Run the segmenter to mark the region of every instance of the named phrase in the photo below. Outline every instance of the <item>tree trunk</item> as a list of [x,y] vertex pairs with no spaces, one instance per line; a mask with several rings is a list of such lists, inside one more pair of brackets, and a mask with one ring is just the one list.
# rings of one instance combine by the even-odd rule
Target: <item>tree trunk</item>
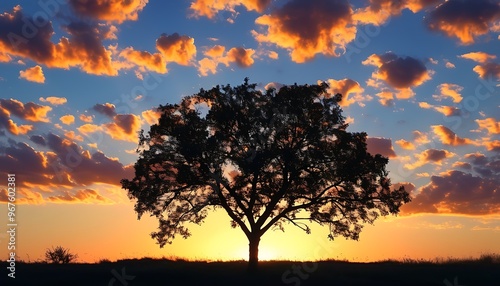
[[260,236],[259,236],[254,235],[249,238],[249,257],[248,272],[250,273],[254,273],[257,271],[258,267],[258,249],[260,240]]

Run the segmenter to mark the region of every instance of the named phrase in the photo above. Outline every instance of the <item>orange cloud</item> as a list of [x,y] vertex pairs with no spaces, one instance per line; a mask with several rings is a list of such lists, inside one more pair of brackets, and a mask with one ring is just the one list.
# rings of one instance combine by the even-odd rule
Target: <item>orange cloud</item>
[[419,102],[419,107],[423,108],[424,109],[429,109],[433,107],[432,105],[426,102]]
[[452,164],[453,169],[454,168],[457,168],[470,170],[472,168],[471,164],[468,164],[470,163],[459,161],[457,161]]
[[416,157],[417,161],[411,164],[405,164],[404,167],[410,170],[412,170],[420,167],[428,163],[433,163],[437,165],[442,165],[442,162],[446,159],[450,158],[457,155],[453,153],[446,150],[428,149],[418,154],[413,155]]
[[12,114],[18,117],[29,121],[36,122],[49,122],[49,119],[47,117],[47,113],[53,109],[49,106],[45,106],[36,104],[32,102],[29,102],[25,104],[15,99],[0,99],[0,109],[3,109],[8,115]]
[[[156,48],[158,52],[153,54],[146,51],[138,51],[131,47],[126,48],[117,54],[128,62],[122,62],[118,64],[123,68],[130,68],[134,65],[139,67],[141,71],[149,70],[164,74],[168,72],[167,65],[170,61],[185,66],[190,65],[194,65],[194,61],[196,56],[197,50],[194,43],[194,39],[187,36],[176,33],[170,35],[162,34],[156,41]],[[140,79],[142,76],[139,71],[136,71],[136,75],[138,73]]]
[[89,74],[114,76],[118,75],[117,69],[113,66],[111,56],[111,51],[106,49],[102,44],[102,40],[109,38],[110,27],[101,25],[94,26],[81,23],[72,23],[66,27],[66,32],[70,35],[70,39],[62,37],[58,44],[54,46],[54,51],[51,59],[47,59],[45,64],[50,67],[64,68],[77,67]]
[[76,13],[85,16],[95,18],[95,19],[121,23],[128,20],[136,21],[138,18],[138,13],[145,7],[149,0],[105,0],[91,1],[69,0],[70,5]]
[[198,63],[198,70],[201,76],[206,76],[210,73],[215,74],[217,73],[217,67],[219,63],[223,61],[224,54],[225,50],[225,47],[220,45],[216,45],[204,51],[205,58],[201,59]]
[[461,110],[455,107],[451,106],[434,106],[433,108],[438,112],[444,115],[445,116],[458,116],[461,114]]
[[429,173],[425,172],[421,173],[417,173],[416,176],[420,178],[426,178],[431,176]]
[[152,125],[158,123],[158,119],[160,118],[161,114],[159,111],[149,109],[151,110],[146,110],[141,113],[142,118],[150,125]]
[[146,51],[135,51],[132,47],[128,47],[121,51],[119,55],[124,58],[128,61],[140,67],[143,67],[149,70],[154,71],[158,73],[163,74],[167,73],[166,63],[164,59],[160,53],[156,53],[152,54]]
[[[39,27],[33,23],[33,18],[28,15],[24,15],[20,6],[18,4],[11,13],[7,12],[0,14],[0,30],[6,31],[0,34],[0,49],[6,55],[31,59],[36,63],[43,64],[50,68],[61,68],[68,69],[72,67],[78,67],[87,73],[98,75],[118,75],[117,70],[113,67],[111,59],[111,52],[103,46],[102,41],[113,36],[113,29],[108,26],[95,23],[73,22],[63,27],[65,31],[70,37],[62,37],[57,44],[50,42],[54,32],[51,22]],[[37,29],[36,33],[31,33],[28,41],[25,30],[26,25],[31,25]]]
[[475,120],[479,127],[479,130],[487,130],[488,134],[500,134],[500,121],[496,121],[496,119],[494,118],[488,118],[484,119],[477,119]]
[[392,145],[392,141],[390,138],[369,137],[366,139],[367,149],[367,150],[371,155],[380,154],[385,157],[389,158],[393,158],[397,156],[394,150]]
[[457,84],[443,83],[438,86],[438,87],[440,94],[438,95],[434,95],[433,97],[438,100],[440,100],[448,97],[453,99],[454,104],[455,103],[459,103],[463,98],[460,93],[463,89],[463,87]]
[[495,0],[485,0],[481,1],[473,0],[449,0],[441,4],[426,17],[427,27],[434,31],[439,31],[450,37],[455,37],[464,45],[469,45],[474,43],[476,38],[489,32],[492,27],[500,18],[500,3]]
[[228,62],[233,62],[237,64],[237,66],[244,68],[249,67],[253,65],[254,61],[252,57],[254,55],[255,51],[252,49],[245,49],[241,47],[234,47],[229,50],[226,57]]
[[448,145],[455,146],[475,144],[475,142],[470,139],[466,138],[462,138],[458,136],[452,131],[448,128],[442,125],[436,125],[431,127],[434,133],[440,140],[443,144]]
[[486,166],[493,167],[489,164],[488,160],[489,161],[487,157],[483,154],[479,152],[474,152],[476,153],[469,153],[464,156],[464,158],[468,160],[470,163],[476,167],[482,167]]
[[394,95],[392,92],[385,90],[386,91],[381,91],[381,92],[376,94],[377,97],[379,97],[379,103],[383,105],[384,106],[390,106],[394,105]]
[[17,126],[16,124],[11,121],[12,125],[10,127],[9,132],[10,132],[14,135],[24,135],[33,130],[33,125],[21,125]]
[[350,125],[354,123],[355,121],[355,119],[353,117],[347,116],[345,120],[345,123]]
[[412,132],[414,138],[414,142],[418,144],[426,144],[430,142],[431,142],[426,134],[421,132],[417,130],[416,130]]
[[86,123],[77,128],[78,131],[82,134],[87,136],[92,133],[97,132],[101,130],[101,127],[97,125],[88,123]]
[[110,103],[106,103],[102,104],[95,104],[92,109],[96,111],[109,117],[113,117],[117,114],[116,111],[115,105]]
[[469,59],[475,61],[479,63],[484,63],[488,62],[488,61],[496,58],[496,55],[492,55],[487,53],[481,52],[471,52],[459,56],[460,58]]
[[269,51],[268,50],[267,55],[270,59],[277,60],[279,58],[279,54],[277,52],[273,51]]
[[92,148],[97,149],[98,146],[97,143],[89,143],[86,145]]
[[487,140],[483,143],[483,147],[484,145],[488,151],[491,151],[500,152],[500,140],[496,140],[490,141],[491,140]]
[[[24,142],[16,142],[12,141],[7,144],[7,146],[0,151],[0,173],[9,173],[11,172],[21,174],[27,177],[23,180],[16,183],[20,187],[21,187],[30,182],[39,184],[48,183],[50,179],[49,176],[45,176],[50,167],[47,155],[42,152],[36,150]],[[25,188],[19,188],[21,190]]]
[[496,55],[493,55],[482,52],[473,52],[465,54],[458,57],[472,60],[481,64],[475,66],[473,69],[481,78],[485,78],[490,76],[500,78],[500,64],[492,61],[496,59]]
[[356,10],[353,16],[353,19],[362,24],[370,24],[379,26],[387,22],[389,18],[393,16],[397,16],[401,14],[402,10],[407,9],[411,10],[413,13],[417,13],[424,8],[429,6],[434,5],[440,2],[440,0],[401,0],[397,1],[389,0],[371,0],[367,7],[360,8]]
[[[18,204],[30,204],[35,205],[42,204],[45,202],[41,193],[35,191],[29,190],[25,188],[26,189],[21,189],[17,191],[17,195],[16,202]],[[7,191],[6,189],[2,189],[1,191],[0,189],[0,202],[9,202],[7,195]]]
[[212,58],[218,58],[223,57],[225,51],[225,47],[220,45],[215,45],[204,52],[204,55],[209,57]]
[[426,102],[419,102],[419,107],[426,109],[432,109],[444,115],[445,116],[458,116],[461,114],[461,110],[455,107],[451,106],[438,106],[432,105]]
[[500,64],[492,62],[490,62],[485,64],[476,66],[472,69],[482,78],[486,78],[490,76],[497,78],[500,78]]
[[156,41],[156,47],[162,54],[167,62],[174,62],[180,65],[188,66],[192,64],[196,56],[197,51],[196,47],[194,43],[194,39],[185,35],[182,36],[177,33],[170,35],[162,34]]
[[198,70],[201,76],[206,76],[210,73],[214,74],[217,73],[217,68],[219,64],[223,64],[228,67],[232,63],[236,63],[236,65],[242,68],[246,68],[251,66],[254,62],[253,57],[256,51],[252,49],[247,49],[240,47],[232,47],[229,51],[225,52],[225,47],[220,45],[216,45],[203,52],[206,57],[198,61]]
[[477,215],[497,214],[500,207],[500,194],[498,191],[498,181],[494,178],[475,176],[471,174],[456,170],[452,170],[436,176],[431,176],[430,183],[421,188],[416,196],[413,198],[411,203],[405,205],[400,209],[405,213],[447,213]]
[[280,7],[275,9],[271,14],[261,16],[255,20],[256,24],[262,26],[265,32],[252,31],[254,38],[260,43],[270,43],[282,48],[289,50],[291,58],[294,62],[301,63],[312,60],[318,53],[327,56],[341,56],[340,50],[345,50],[348,43],[354,40],[357,31],[352,19],[353,11],[348,1],[325,1],[291,0]]
[[245,0],[241,1],[233,0],[198,0],[191,2],[190,8],[193,12],[193,16],[198,17],[203,16],[212,19],[216,16],[219,11],[228,11],[236,14],[235,7],[241,5],[242,5],[249,11],[256,11],[260,13],[270,4],[271,0]]
[[264,90],[275,89],[273,90],[278,91],[284,86],[285,86],[284,84],[277,82],[270,82],[264,85]]
[[18,126],[11,118],[10,120],[10,113],[6,110],[0,107],[0,130],[4,129],[14,135],[22,135],[26,134],[33,129],[33,125],[22,125]]
[[[61,189],[75,188],[79,189],[97,183],[119,185],[121,178],[133,176],[133,166],[124,166],[115,158],[111,158],[99,151],[91,153],[71,140],[50,133],[44,136],[37,135],[29,138],[49,151],[38,151],[24,142],[9,141],[0,152],[0,173],[12,172],[22,174],[26,177],[18,182],[19,190],[19,199],[27,196],[22,190],[31,190],[43,188],[50,189],[52,195],[61,193]],[[73,195],[79,192],[72,192]],[[31,201],[26,203],[35,203]]]
[[11,57],[7,54],[2,51],[0,51],[0,62],[5,62],[3,63],[10,62],[12,59],[12,57]]
[[76,135],[74,131],[68,131],[64,133],[64,136],[69,139],[72,140],[81,142],[85,140],[84,139],[81,135]]
[[[339,93],[342,95],[342,99],[340,103],[339,103],[341,107],[346,107],[354,103],[359,103],[357,104],[364,107],[364,101],[371,100],[371,97],[367,96],[363,96],[364,89],[360,85],[359,83],[353,80],[346,78],[341,80],[329,79],[326,81],[329,86],[329,93],[333,95]],[[352,94],[354,96],[349,96]]]
[[45,98],[41,97],[38,99],[42,102],[47,102],[53,105],[62,105],[66,103],[67,101],[67,99],[63,97],[56,97],[53,96]]
[[410,142],[403,139],[401,139],[394,142],[402,148],[408,150],[415,150],[416,148],[414,144]]
[[92,123],[93,121],[93,117],[89,115],[81,114],[80,113],[79,118],[80,120],[87,123]]
[[60,116],[60,120],[63,124],[67,125],[70,125],[74,123],[75,117],[72,115],[65,115],[61,117]]
[[370,55],[366,60],[361,63],[364,65],[372,65],[378,68],[375,72],[372,73],[370,84],[375,87],[380,87],[380,81],[387,83],[390,86],[398,90],[395,98],[402,99],[408,99],[414,96],[414,92],[410,88],[419,86],[429,79],[431,79],[432,71],[427,69],[422,61],[411,57],[400,57],[391,52],[379,55],[375,54]]
[[103,127],[106,133],[110,135],[113,139],[134,142],[138,142],[138,133],[141,127],[141,120],[139,116],[132,114],[119,114],[114,116],[112,123],[104,124]]
[[100,203],[109,203],[113,202],[110,199],[106,198],[101,195],[96,191],[91,189],[82,189],[77,191],[73,193],[69,191],[62,191],[61,195],[47,197],[47,200],[54,203],[89,203],[93,204]]
[[20,71],[20,75],[19,78],[24,79],[28,81],[39,83],[44,83],[45,81],[45,77],[42,69],[43,68],[38,65],[35,66],[27,69],[23,71]]
[[202,58],[198,63],[198,70],[201,76],[206,76],[210,73],[215,74],[217,73],[217,67],[219,63],[216,61],[212,59],[208,58]]
[[455,68],[455,65],[452,63],[448,61],[446,61],[445,67],[449,69]]

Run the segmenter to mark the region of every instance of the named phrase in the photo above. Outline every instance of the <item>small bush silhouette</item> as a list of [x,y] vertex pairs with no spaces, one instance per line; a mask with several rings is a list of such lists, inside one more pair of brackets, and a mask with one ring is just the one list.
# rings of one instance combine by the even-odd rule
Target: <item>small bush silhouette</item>
[[100,259],[98,263],[101,264],[107,263],[108,265],[108,263],[112,263],[112,261],[108,259],[104,258],[105,259]]
[[45,253],[45,256],[48,263],[59,264],[67,264],[72,262],[77,259],[78,255],[70,253],[69,249],[66,249],[60,246],[54,247],[51,249],[47,249]]

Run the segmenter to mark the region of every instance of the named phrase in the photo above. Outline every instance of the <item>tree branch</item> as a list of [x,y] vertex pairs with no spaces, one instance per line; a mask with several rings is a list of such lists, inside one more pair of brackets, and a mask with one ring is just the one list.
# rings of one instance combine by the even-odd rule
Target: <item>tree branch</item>
[[289,221],[294,225],[306,232],[308,234],[310,234],[310,229],[307,224],[302,223],[300,224],[305,225],[305,227],[299,225],[295,220],[306,219],[304,218],[296,218],[292,219],[287,216],[284,216],[284,218],[285,218]]
[[221,202],[221,206],[225,209],[229,216],[240,226],[247,237],[250,237],[251,233],[247,226],[246,225],[233,211],[227,203],[226,199],[222,193],[221,189],[219,184],[217,182],[217,185],[212,185],[212,186],[217,194]]

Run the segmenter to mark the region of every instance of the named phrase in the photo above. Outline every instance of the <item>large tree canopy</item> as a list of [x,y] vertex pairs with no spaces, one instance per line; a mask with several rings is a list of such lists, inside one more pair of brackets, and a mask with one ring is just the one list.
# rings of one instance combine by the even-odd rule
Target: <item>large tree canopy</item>
[[220,86],[183,98],[180,104],[161,105],[158,109],[161,113],[159,123],[152,125],[148,135],[141,132],[134,178],[122,180],[122,186],[136,202],[135,209],[139,217],[148,212],[159,218],[159,229],[151,235],[162,246],[171,242],[177,234],[187,238],[190,234],[185,223],[202,223],[210,208],[223,208],[229,216],[233,227],[240,227],[249,240],[249,266],[256,269],[258,261],[258,246],[261,236],[272,227],[283,229],[285,223],[289,223],[310,233],[308,223],[315,222],[329,227],[329,237],[342,236],[357,240],[364,223],[373,223],[380,215],[397,214],[402,204],[409,202],[410,196],[403,188],[393,189],[385,167],[389,160],[381,155],[367,153],[366,133],[348,132],[339,103],[341,96],[328,94],[326,83],[318,85],[295,85],[261,91],[245,79],[244,84],[234,87]]

